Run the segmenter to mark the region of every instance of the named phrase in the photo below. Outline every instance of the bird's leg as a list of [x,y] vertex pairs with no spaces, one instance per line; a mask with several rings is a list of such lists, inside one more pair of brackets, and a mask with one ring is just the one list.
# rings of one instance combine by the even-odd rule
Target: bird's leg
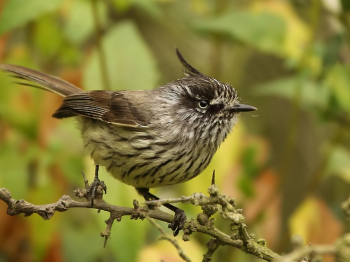
[[[168,228],[171,228],[174,236],[177,236],[180,230],[182,230],[187,218],[185,212],[181,209],[173,205],[167,203],[162,205],[174,212],[175,214],[174,220],[168,225]],[[146,201],[153,200],[159,200],[159,198],[149,192],[149,188],[136,188],[139,194],[143,196]]]
[[100,165],[96,165],[95,170],[95,175],[94,180],[90,185],[87,192],[89,194],[91,194],[91,206],[93,206],[93,202],[95,198],[96,194],[96,189],[97,191],[98,186],[101,186],[102,190],[106,193],[104,194],[108,193],[106,192],[107,188],[104,182],[99,180],[98,176],[99,166]]

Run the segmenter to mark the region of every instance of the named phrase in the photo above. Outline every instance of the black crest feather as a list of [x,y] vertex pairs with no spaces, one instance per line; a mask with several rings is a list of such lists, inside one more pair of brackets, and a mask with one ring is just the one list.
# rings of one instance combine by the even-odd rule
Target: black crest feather
[[183,65],[185,68],[185,74],[189,76],[194,76],[199,75],[203,76],[203,74],[193,67],[184,59],[182,55],[178,49],[177,47],[176,49],[176,53],[180,61]]

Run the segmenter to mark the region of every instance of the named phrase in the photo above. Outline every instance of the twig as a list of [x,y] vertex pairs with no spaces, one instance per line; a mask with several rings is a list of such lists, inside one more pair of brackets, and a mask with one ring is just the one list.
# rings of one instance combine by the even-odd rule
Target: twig
[[177,250],[177,251],[180,256],[184,261],[191,262],[191,261],[187,256],[185,252],[179,245],[175,238],[171,237],[168,236],[159,224],[154,221],[154,219],[147,217],[148,220],[161,232],[161,236],[158,238],[161,240],[166,240],[172,243]]
[[159,206],[168,203],[181,203],[190,204],[198,206],[214,205],[218,204],[222,206],[224,210],[232,212],[235,212],[235,201],[233,198],[229,198],[224,195],[219,194],[218,187],[215,185],[211,185],[208,190],[208,192],[210,196],[207,196],[202,193],[195,193],[189,196],[183,196],[180,198],[167,199],[163,199],[147,201],[143,204],[150,205],[157,205]]
[[82,171],[82,174],[84,182],[85,188],[88,189],[89,187],[88,180],[87,180],[84,172],[82,169],[81,173]]
[[304,248],[298,249],[280,258],[275,260],[275,262],[292,262],[299,261],[305,257],[314,254],[321,255],[326,254],[330,254],[334,255],[336,251],[336,247],[335,246],[327,245],[319,245],[317,246],[308,246]]
[[217,249],[219,247],[220,243],[217,239],[210,239],[208,243],[207,244],[208,249],[207,253],[203,255],[203,259],[202,262],[210,262],[212,257],[214,253]]
[[[4,188],[0,188],[0,200],[4,201],[8,206],[7,213],[11,215],[25,214],[27,216],[36,213],[45,219],[49,219],[54,215],[55,211],[62,212],[66,211],[71,208],[87,208],[105,211],[111,214],[109,220],[106,221],[107,225],[107,229],[101,234],[105,239],[105,243],[109,238],[112,225],[115,220],[120,221],[123,216],[129,216],[133,219],[142,219],[148,217],[169,223],[174,219],[174,216],[159,210],[148,209],[147,206],[139,206],[136,200],[134,203],[134,208],[115,206],[107,203],[97,195],[92,208],[90,201],[84,202],[74,201],[70,196],[64,195],[55,203],[44,205],[35,205],[23,200],[16,200],[11,198],[10,191]],[[189,240],[189,236],[194,232],[206,234],[218,240],[223,245],[228,245],[238,248],[247,253],[255,255],[267,261],[280,257],[280,256],[269,249],[256,243],[252,238],[247,241],[242,241],[239,234],[228,235],[214,227],[214,219],[210,219],[208,223],[203,225],[192,219],[184,224],[184,234],[183,238],[185,241]],[[184,199],[193,199],[194,203],[198,201],[203,205],[205,200],[208,202],[207,209],[211,209],[210,204],[219,202],[222,204],[220,212],[223,217],[240,224],[244,219],[239,210],[234,210],[233,205],[235,201],[223,195],[216,194],[216,185],[211,185],[209,192],[214,196],[210,197],[200,194],[193,194],[199,198],[193,198],[193,196],[180,198],[180,203]],[[84,197],[88,198],[87,193],[87,188],[74,190],[77,197]],[[169,199],[165,201],[173,203],[179,200],[179,199]],[[103,194],[102,190],[98,187],[97,194]]]
[[[101,237],[104,237],[105,239],[104,243],[104,247],[106,246],[107,242],[110,237],[111,233],[111,229],[116,218],[117,217],[113,216],[113,213],[110,213],[110,215],[109,219],[104,222],[108,225],[107,226],[106,230],[101,233]],[[122,219],[117,220],[119,221]]]
[[[125,207],[115,206],[107,203],[101,199],[95,200],[93,208],[90,202],[81,202],[73,200],[69,195],[63,195],[57,202],[49,204],[43,205],[35,205],[28,202],[24,200],[16,200],[11,198],[11,194],[9,190],[5,188],[0,188],[0,200],[4,201],[8,205],[7,213],[11,216],[22,214],[29,216],[35,213],[39,214],[44,220],[48,220],[54,215],[55,211],[62,212],[66,211],[71,208],[88,208],[110,212],[116,218],[121,217],[127,215],[135,215],[135,210],[130,207]],[[173,216],[169,214],[159,210],[150,210],[146,207],[142,207],[139,211],[139,217],[143,217],[142,212],[146,212],[149,217],[162,221],[169,223],[173,220]],[[82,192],[87,189],[80,189],[76,192]]]

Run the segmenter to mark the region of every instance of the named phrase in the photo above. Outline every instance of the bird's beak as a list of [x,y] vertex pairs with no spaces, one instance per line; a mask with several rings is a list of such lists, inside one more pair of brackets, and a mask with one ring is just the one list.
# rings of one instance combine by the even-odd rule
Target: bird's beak
[[227,108],[226,110],[232,112],[241,112],[256,111],[257,109],[258,108],[248,105],[243,104],[239,104],[231,108]]

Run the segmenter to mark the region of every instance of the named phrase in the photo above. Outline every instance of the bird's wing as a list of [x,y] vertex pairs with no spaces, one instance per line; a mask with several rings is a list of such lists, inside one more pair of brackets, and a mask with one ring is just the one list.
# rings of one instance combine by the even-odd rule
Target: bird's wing
[[130,99],[127,99],[123,92],[102,91],[92,91],[84,93],[75,94],[65,97],[61,106],[53,115],[53,117],[60,118],[75,116],[83,116],[122,126],[129,126],[134,127],[147,126],[149,118],[145,113],[137,109],[137,104],[130,101]]

